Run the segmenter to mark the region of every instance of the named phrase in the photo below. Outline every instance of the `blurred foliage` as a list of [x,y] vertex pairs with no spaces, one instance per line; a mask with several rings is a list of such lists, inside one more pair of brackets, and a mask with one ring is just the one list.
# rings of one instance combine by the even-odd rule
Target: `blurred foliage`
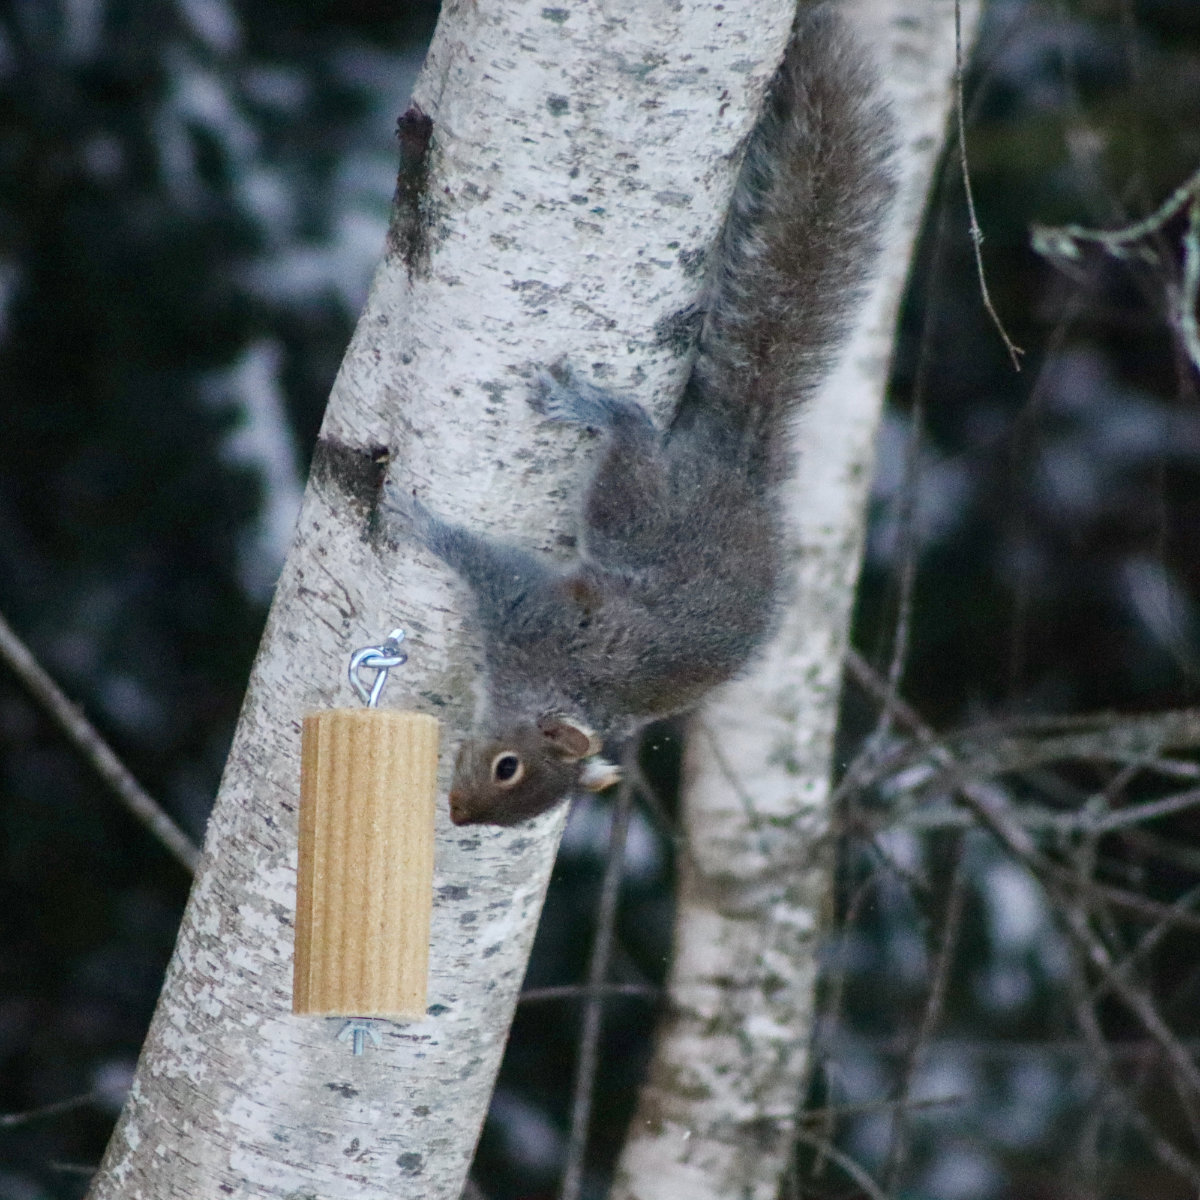
[[[214,792],[319,416],[381,245],[396,163],[391,135],[436,12],[422,4],[94,0],[8,0],[0,14],[0,610],[178,820],[199,837]],[[1024,360],[1016,375],[981,306],[957,167],[949,160],[932,206],[903,313],[855,629],[864,655],[887,668],[907,554],[917,565],[904,693],[939,728],[983,717],[1178,706],[1196,701],[1200,440],[1195,378],[1170,334],[1163,280],[1178,272],[1178,242],[1163,238],[1156,268],[1089,255],[1071,277],[1030,251],[1031,222],[1113,225],[1147,212],[1200,165],[1200,6],[1193,0],[993,0],[968,86],[970,154],[990,289]],[[1074,1033],[1065,949],[1051,931],[1044,898],[979,834],[892,832],[846,844],[838,891],[845,926],[829,944],[826,988],[843,1000],[818,1037],[815,1103],[869,1102],[893,1094],[898,1046],[920,1015],[954,866],[964,870],[963,938],[949,969],[945,1016],[920,1072],[922,1093],[967,1098],[916,1113],[905,1195],[940,1200],[1090,1195],[1060,1150],[1095,1118],[1086,1061],[1053,1046]],[[101,1153],[150,1015],[187,890],[180,870],[113,802],[9,679],[0,675],[0,1113],[97,1091],[94,1104],[0,1130],[0,1200],[76,1197]],[[494,1200],[555,1194],[579,1020],[579,1003],[550,1001],[520,1009],[476,1172]],[[583,978],[607,832],[603,806],[589,801],[572,817],[530,967],[530,987]],[[635,820],[613,976],[661,983],[670,943],[672,842],[658,813]],[[653,1026],[654,1005],[631,997],[608,1006],[589,1175],[590,1195],[599,1196],[623,1134]],[[1184,1194],[1129,1136],[1103,1144],[1104,1195],[1158,1198]],[[1193,880],[1192,867],[1122,841],[1108,863],[1169,900]],[[891,1120],[884,1112],[839,1122],[844,1146],[874,1168],[887,1160]],[[875,723],[874,709],[848,687],[838,761],[848,761]],[[646,761],[670,793],[679,739],[662,728]],[[1187,850],[1196,831],[1181,817],[1159,839]],[[805,1194],[852,1195],[830,1169]],[[1186,1011],[1191,968],[1177,965],[1169,986]],[[1170,943],[1176,964],[1196,961],[1193,941]],[[1064,805],[1098,783],[1063,781]]]

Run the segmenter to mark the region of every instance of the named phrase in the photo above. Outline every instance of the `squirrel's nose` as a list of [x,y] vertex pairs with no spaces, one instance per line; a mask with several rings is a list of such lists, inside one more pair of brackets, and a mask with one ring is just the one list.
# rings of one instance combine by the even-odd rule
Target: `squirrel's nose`
[[451,822],[457,825],[465,823],[467,819],[467,814],[464,808],[463,799],[461,792],[451,790],[448,797]]

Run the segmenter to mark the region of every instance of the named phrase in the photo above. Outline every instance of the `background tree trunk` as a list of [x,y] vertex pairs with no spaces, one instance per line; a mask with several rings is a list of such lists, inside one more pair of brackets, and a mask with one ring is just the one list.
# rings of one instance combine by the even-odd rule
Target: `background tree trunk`
[[445,8],[414,98],[434,122],[428,163],[412,135],[392,239],[332,393],[296,534],[271,610],[170,968],[127,1104],[90,1195],[104,1197],[452,1197],[458,1195],[487,1105],[565,812],[510,830],[453,830],[439,805],[429,1019],[409,1025],[377,1023],[383,1044],[356,1058],[335,1038],[343,1022],[290,1015],[299,727],[306,710],[353,702],[343,677],[349,653],[402,623],[410,632],[410,662],[390,685],[384,703],[436,712],[445,721],[447,763],[468,716],[475,652],[462,621],[463,591],[440,566],[370,534],[379,447],[389,447],[400,486],[415,486],[445,513],[550,550],[569,529],[582,463],[570,433],[538,424],[522,400],[528,368],[562,358],[669,411],[689,365],[675,319],[696,298],[703,264],[731,192],[737,149],[782,49],[792,15],[786,0],[654,2],[611,10],[483,0]]
[[[693,721],[684,764],[686,846],[680,856],[680,888],[667,1017],[663,1021],[650,1074],[621,1160],[615,1196],[634,1200],[701,1200],[729,1196],[774,1198],[792,1149],[792,1132],[807,1065],[823,911],[831,891],[829,780],[841,675],[861,551],[874,450],[897,311],[953,100],[955,45],[953,0],[855,0],[842,6],[878,59],[898,125],[901,193],[879,277],[842,363],[801,423],[800,471],[790,490],[796,587],[787,620],[754,673],[722,690]],[[980,5],[963,5],[964,42],[971,43]]]

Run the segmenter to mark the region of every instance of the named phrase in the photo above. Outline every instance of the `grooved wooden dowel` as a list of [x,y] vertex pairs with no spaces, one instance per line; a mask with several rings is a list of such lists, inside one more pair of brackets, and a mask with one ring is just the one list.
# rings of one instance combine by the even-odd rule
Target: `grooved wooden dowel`
[[417,1018],[425,1016],[432,889],[434,808],[438,747],[438,722],[432,717],[411,712],[360,708],[324,711],[304,718],[301,753],[301,792],[293,996],[294,1013]]

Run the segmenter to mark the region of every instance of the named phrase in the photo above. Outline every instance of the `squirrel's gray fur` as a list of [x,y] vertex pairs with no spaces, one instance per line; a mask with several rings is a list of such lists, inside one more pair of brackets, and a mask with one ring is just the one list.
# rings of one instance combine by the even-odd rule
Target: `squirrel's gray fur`
[[622,738],[647,721],[689,708],[744,666],[771,629],[780,598],[781,484],[791,469],[790,419],[818,385],[841,341],[878,249],[881,225],[893,190],[891,122],[868,65],[839,17],[821,7],[801,13],[747,149],[725,226],[711,261],[696,363],[669,429],[661,432],[637,403],[571,378],[540,374],[532,403],[547,416],[604,430],[608,439],[584,499],[577,561],[564,567],[442,521],[416,500],[389,495],[388,503],[414,536],[462,576],[473,591],[487,662],[486,697],[478,727],[460,753],[450,800],[454,822],[511,824],[547,810],[578,786],[604,787],[615,775],[596,755],[602,734]]

